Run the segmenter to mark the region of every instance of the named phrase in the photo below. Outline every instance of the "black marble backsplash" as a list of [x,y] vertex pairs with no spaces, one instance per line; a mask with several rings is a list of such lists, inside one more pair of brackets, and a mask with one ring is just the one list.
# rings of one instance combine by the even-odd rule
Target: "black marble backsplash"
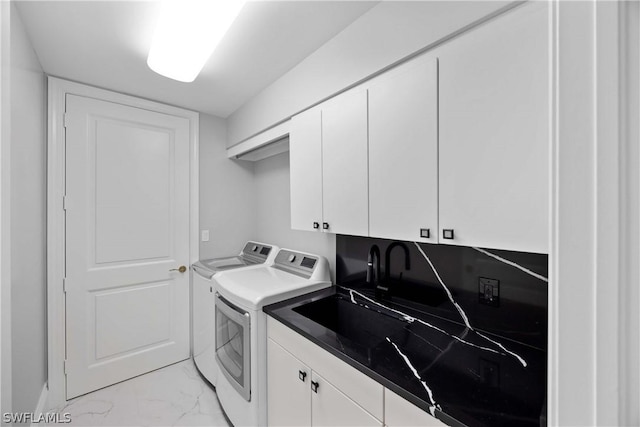
[[[389,265],[385,265],[385,255],[393,240],[338,235],[336,239],[336,281],[338,285],[359,289],[374,291],[373,285],[367,282],[367,259],[371,247],[376,244],[380,250],[380,278],[384,283],[386,274],[390,278],[384,286],[389,288],[387,299],[395,304],[402,305],[464,325],[463,314],[474,329],[487,332],[545,352],[547,347],[547,295],[548,255],[487,249],[441,245],[418,244],[433,265],[433,269],[413,242],[403,242],[409,251],[410,269],[406,269],[404,250],[401,246],[393,247],[389,257]],[[437,275],[448,289],[460,310],[452,303]]]

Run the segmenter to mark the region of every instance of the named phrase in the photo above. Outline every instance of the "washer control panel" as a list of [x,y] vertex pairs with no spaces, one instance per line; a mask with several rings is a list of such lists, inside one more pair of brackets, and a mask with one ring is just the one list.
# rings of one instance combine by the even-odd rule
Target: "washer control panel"
[[281,249],[277,255],[274,262],[274,267],[296,274],[309,278],[317,265],[318,257],[311,255],[292,251],[285,249]]
[[241,254],[245,258],[252,262],[257,263],[264,263],[267,258],[272,250],[271,246],[258,243],[254,242],[247,242]]

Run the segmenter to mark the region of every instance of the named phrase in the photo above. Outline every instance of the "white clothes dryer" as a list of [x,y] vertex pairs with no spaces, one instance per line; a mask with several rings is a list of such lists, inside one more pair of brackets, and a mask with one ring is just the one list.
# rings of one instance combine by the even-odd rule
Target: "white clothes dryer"
[[272,266],[265,265],[251,269],[221,272],[213,278],[217,288],[215,300],[216,314],[216,359],[220,373],[216,389],[219,400],[228,418],[237,426],[261,426],[267,424],[266,315],[261,309],[266,305],[281,301],[331,286],[328,262],[325,257],[284,249],[280,249]]
[[215,387],[218,376],[218,369],[215,360],[215,294],[216,290],[214,281],[212,279],[218,272],[241,269],[252,268],[259,266],[272,264],[279,249],[277,246],[256,242],[248,241],[239,255],[198,261],[192,265],[193,301],[192,321],[193,347],[193,357],[196,367],[211,384]]

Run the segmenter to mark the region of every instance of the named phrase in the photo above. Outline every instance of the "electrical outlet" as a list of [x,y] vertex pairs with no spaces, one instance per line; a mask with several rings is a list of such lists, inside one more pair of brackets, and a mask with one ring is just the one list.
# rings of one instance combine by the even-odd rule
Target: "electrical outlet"
[[201,230],[201,240],[202,242],[206,242],[209,241],[209,230]]
[[494,307],[500,307],[500,293],[499,289],[500,285],[500,281],[496,279],[487,278],[479,277],[478,283],[479,285],[478,295],[480,304],[483,304]]

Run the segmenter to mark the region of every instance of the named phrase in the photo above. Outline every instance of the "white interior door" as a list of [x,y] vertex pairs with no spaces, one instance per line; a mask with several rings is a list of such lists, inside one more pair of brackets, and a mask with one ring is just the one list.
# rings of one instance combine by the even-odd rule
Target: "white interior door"
[[66,95],[66,295],[67,395],[68,399],[167,365],[189,357],[189,272],[171,271],[189,263],[189,123],[187,119],[95,99]]

